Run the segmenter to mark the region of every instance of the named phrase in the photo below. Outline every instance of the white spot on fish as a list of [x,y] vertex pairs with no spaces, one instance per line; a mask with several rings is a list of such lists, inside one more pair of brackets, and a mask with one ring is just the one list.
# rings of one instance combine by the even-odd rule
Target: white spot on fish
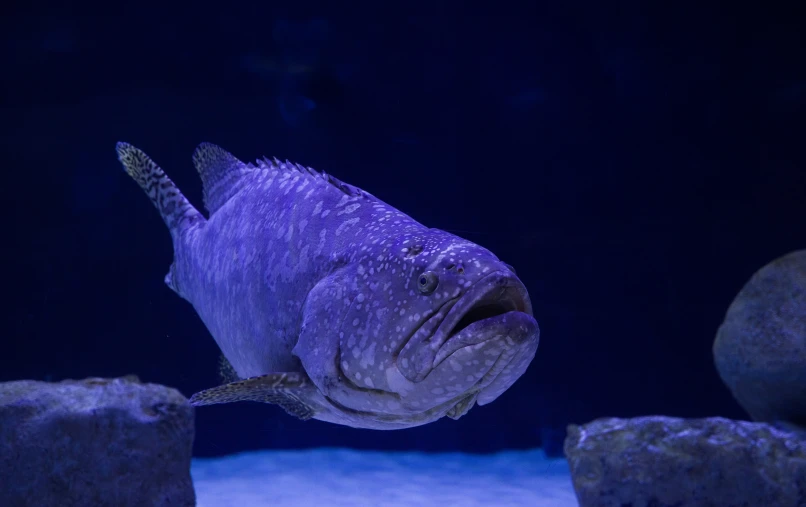
[[337,215],[348,214],[352,213],[362,206],[358,203],[354,203],[345,207],[344,209],[337,213]]
[[300,176],[298,175],[296,176],[295,176],[286,190],[285,189],[284,195],[286,195],[290,192],[293,187],[294,189],[294,184],[299,180]]
[[361,359],[361,367],[365,369],[369,366],[375,365],[375,353],[376,343],[372,342],[369,347],[368,347],[363,351]]
[[351,226],[358,222],[359,218],[355,217],[345,221],[339,225],[335,232],[336,236],[339,236],[346,228]]

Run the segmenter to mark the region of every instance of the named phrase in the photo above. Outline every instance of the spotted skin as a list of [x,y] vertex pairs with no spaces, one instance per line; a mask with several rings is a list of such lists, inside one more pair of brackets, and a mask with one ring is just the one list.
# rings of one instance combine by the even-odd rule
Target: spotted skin
[[126,170],[150,196],[172,233],[175,258],[165,282],[193,306],[240,380],[193,395],[194,404],[225,403],[242,400],[277,403],[293,414],[360,428],[395,429],[422,425],[447,415],[458,419],[475,405],[492,402],[523,374],[537,351],[539,332],[527,291],[510,267],[487,249],[442,230],[428,228],[365,191],[313,169],[275,159],[246,164],[215,145],[201,144],[192,157],[204,185],[204,202],[211,216],[203,218],[145,153],[120,142],[117,153]]

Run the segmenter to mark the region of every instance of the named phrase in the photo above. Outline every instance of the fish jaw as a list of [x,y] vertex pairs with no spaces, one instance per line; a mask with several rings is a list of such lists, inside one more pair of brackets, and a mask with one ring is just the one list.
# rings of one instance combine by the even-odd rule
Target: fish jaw
[[539,327],[532,314],[531,304],[524,286],[511,272],[502,270],[488,275],[477,281],[466,294],[444,305],[412,338],[401,351],[396,364],[401,374],[412,386],[403,398],[404,407],[411,400],[427,397],[434,405],[455,401],[461,404],[470,396],[471,405],[463,408],[466,412],[474,402],[483,405],[492,402],[522,376],[535,356],[539,341]]
[[437,353],[433,365],[422,380],[413,382],[405,378],[398,368],[393,368],[399,376],[395,385],[405,388],[399,389],[401,405],[407,410],[438,410],[447,415],[456,407],[456,412],[452,417],[456,418],[466,412],[475,404],[484,405],[493,401],[516,381],[525,372],[535,355],[539,340],[539,329],[534,318],[525,312],[511,311],[504,314],[474,322],[451,337]]
[[[412,382],[420,382],[447,357],[458,350],[472,344],[477,345],[488,340],[494,340],[498,336],[509,336],[513,347],[517,348],[516,343],[535,341],[534,347],[524,349],[527,353],[538,344],[539,330],[532,313],[531,303],[526,289],[520,280],[508,270],[501,270],[488,274],[477,281],[465,294],[447,303],[413,335],[400,352],[397,365],[403,375]],[[508,318],[504,317],[509,313],[514,313]]]
[[[525,312],[512,311],[506,314],[474,323],[466,328],[448,342],[440,351],[436,358],[432,376],[439,375],[446,370],[445,362],[450,360],[449,365],[453,371],[457,362],[463,369],[470,368],[475,370],[483,366],[486,370],[469,391],[479,390],[477,401],[478,405],[485,405],[493,401],[510,387],[522,376],[535,356],[539,341],[539,328],[535,319]],[[477,377],[478,373],[474,370],[467,378],[471,375]],[[472,344],[463,346],[466,341]]]

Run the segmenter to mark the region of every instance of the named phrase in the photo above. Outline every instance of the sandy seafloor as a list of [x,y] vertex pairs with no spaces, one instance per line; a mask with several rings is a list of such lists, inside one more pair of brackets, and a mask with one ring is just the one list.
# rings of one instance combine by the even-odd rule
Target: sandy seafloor
[[578,505],[572,486],[567,462],[563,459],[547,459],[541,450],[507,451],[489,455],[472,455],[456,453],[436,454],[405,452],[372,452],[341,449],[315,449],[294,451],[257,451],[217,458],[194,458],[191,469],[197,496],[198,507],[316,506],[401,507],[461,507],[494,506],[565,507]]

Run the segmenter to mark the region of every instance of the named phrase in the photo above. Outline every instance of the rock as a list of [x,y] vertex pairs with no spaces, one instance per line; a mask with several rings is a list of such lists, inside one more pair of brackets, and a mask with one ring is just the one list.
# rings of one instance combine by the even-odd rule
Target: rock
[[765,423],[734,421],[722,418],[684,419],[659,416],[650,416],[631,419],[605,418],[580,426],[570,425],[564,447],[571,471],[573,484],[581,507],[591,506],[672,507],[730,507],[801,507],[806,506],[806,443],[800,435],[779,430]]
[[741,406],[757,421],[782,421],[806,428],[806,250],[800,250],[777,259],[755,273],[734,299],[718,332],[713,347],[714,360],[720,376]]
[[70,380],[54,383],[27,380],[0,383],[0,503],[4,506],[60,507],[195,506],[195,495],[190,474],[190,464],[194,431],[193,409],[179,391],[159,385],[140,383],[136,376],[112,379],[91,378],[78,381]]

